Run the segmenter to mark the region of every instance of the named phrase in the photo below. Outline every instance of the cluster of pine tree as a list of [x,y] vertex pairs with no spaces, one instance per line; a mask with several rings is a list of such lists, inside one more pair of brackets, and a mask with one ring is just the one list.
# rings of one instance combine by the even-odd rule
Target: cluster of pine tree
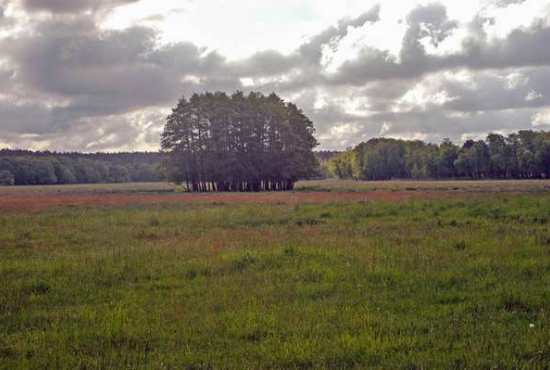
[[185,185],[188,190],[203,192],[210,191],[236,191],[291,190],[298,179],[307,178],[315,174],[317,162],[312,149],[318,144],[314,136],[315,129],[311,121],[294,104],[285,102],[275,94],[265,96],[260,93],[251,93],[246,95],[238,91],[230,96],[222,92],[195,94],[189,99],[181,98],[168,117],[162,137],[162,151],[168,156],[165,164],[167,176],[173,181]]
[[382,138],[372,139],[329,159],[326,165],[331,175],[337,178],[372,180],[407,179],[422,179],[426,178],[439,179],[457,178],[478,179],[525,179],[550,178],[550,132],[537,132],[525,130],[507,136],[491,133],[483,140],[468,140],[460,147],[445,139],[440,145],[426,143],[417,140],[411,141]]

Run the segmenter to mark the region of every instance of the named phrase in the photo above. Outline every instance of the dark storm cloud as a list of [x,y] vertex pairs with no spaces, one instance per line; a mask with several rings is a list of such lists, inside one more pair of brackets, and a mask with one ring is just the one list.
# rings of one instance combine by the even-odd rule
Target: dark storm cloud
[[123,5],[140,1],[141,0],[23,0],[23,5],[29,12],[42,11],[61,14],[80,13],[86,11],[91,11],[108,8],[113,8],[117,6]]
[[13,88],[13,84],[12,83],[15,72],[14,70],[8,68],[4,68],[0,67],[0,94],[5,93],[10,93],[12,88]]
[[[157,42],[157,32],[149,28],[134,27],[119,31],[106,31],[98,29],[94,21],[84,15],[70,18],[42,21],[31,34],[19,34],[0,41],[0,57],[8,58],[11,68],[0,68],[0,94],[6,89],[7,97],[0,101],[0,142],[9,142],[13,145],[27,145],[35,141],[50,142],[49,147],[56,149],[98,150],[122,147],[126,144],[139,145],[138,139],[140,133],[123,115],[137,110],[168,106],[182,93],[188,94],[205,89],[233,90],[241,86],[238,79],[216,75],[225,62],[224,58],[215,53],[208,53],[190,43],[159,46]],[[71,135],[75,136],[69,140],[59,139]],[[189,77],[200,77],[199,85],[195,79]]]
[[403,48],[401,53],[401,57],[404,62],[417,60],[426,57],[426,53],[425,49],[419,41],[423,38],[428,37],[432,45],[437,46],[457,27],[457,22],[449,20],[447,14],[446,9],[443,5],[435,3],[425,6],[420,6],[414,9],[407,17],[408,30],[405,35],[403,41]]
[[18,134],[25,134],[29,133],[42,134],[50,131],[51,117],[49,110],[39,103],[28,103],[20,104],[12,102],[12,101],[0,100],[0,118],[2,123],[0,127],[0,140],[3,132],[10,132]]
[[102,31],[85,18],[61,22],[47,21],[40,25],[33,35],[4,41],[6,46],[11,52],[10,56],[18,68],[20,81],[30,89],[62,99],[69,99],[72,103],[60,110],[64,112],[73,112],[77,115],[89,116],[112,115],[150,106],[170,104],[181,92],[190,92],[196,88],[191,80],[185,80],[186,76],[208,76],[208,80],[200,81],[211,87],[234,89],[240,86],[237,79],[216,77],[224,67],[225,59],[215,53],[203,55],[203,51],[191,43],[183,43],[158,47],[157,42],[157,33],[150,28],[134,27],[119,31]]
[[[102,32],[85,19],[62,23],[55,21],[43,23],[32,36],[7,40],[5,44],[11,52],[11,57],[21,72],[21,78],[28,86],[50,94],[75,97],[90,96],[121,97],[146,83],[154,83],[150,77],[150,66],[140,60],[155,44],[155,34],[150,30],[142,28],[132,28],[122,31]],[[135,97],[140,98],[140,90],[134,93]]]
[[400,80],[392,79],[394,80],[380,81],[376,81],[367,85],[363,90],[362,94],[366,97],[368,97],[369,103],[369,110],[375,112],[382,112],[390,109],[395,102],[397,100],[401,98],[416,84],[417,80],[411,79]]
[[442,109],[439,107],[433,106],[423,111],[418,111],[394,113],[386,113],[377,115],[371,118],[373,123],[380,122],[384,122],[388,123],[388,129],[384,134],[398,136],[411,136],[416,133],[420,133],[440,140],[446,137],[456,141],[460,141],[463,135],[471,137],[493,131],[498,131],[502,130],[506,131],[531,128],[531,120],[536,111],[530,109],[524,110],[496,111],[478,112],[460,115],[449,114],[449,112]]
[[510,82],[501,76],[490,74],[478,74],[473,77],[474,89],[456,81],[444,81],[441,86],[441,90],[447,91],[450,96],[455,97],[443,106],[449,110],[467,112],[498,110],[505,110],[527,108],[537,108],[550,105],[550,68],[542,68],[538,69],[531,69],[523,72],[522,77],[525,82],[518,86],[510,86]]
[[518,29],[514,30],[504,39],[489,42],[485,40],[471,39],[465,41],[463,53],[454,55],[440,61],[441,67],[451,67],[455,66],[462,67],[468,67],[474,69],[493,69],[516,67],[535,66],[550,65],[550,48],[548,48],[548,40],[550,40],[550,27],[536,26],[529,29]]
[[300,56],[294,53],[288,56],[273,50],[269,50],[256,53],[245,59],[230,63],[228,67],[230,68],[233,75],[244,77],[263,77],[284,74],[295,68],[300,67]]

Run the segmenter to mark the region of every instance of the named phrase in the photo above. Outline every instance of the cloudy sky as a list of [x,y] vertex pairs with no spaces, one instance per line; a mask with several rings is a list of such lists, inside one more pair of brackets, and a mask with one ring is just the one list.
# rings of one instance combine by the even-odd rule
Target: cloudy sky
[[179,96],[207,90],[274,92],[297,103],[315,123],[321,149],[342,149],[374,137],[382,136],[438,142],[446,137],[458,142],[493,132],[507,133],[521,129],[550,130],[550,0],[417,1],[277,0],[0,0],[0,147],[88,151],[111,150],[157,150],[165,117]]

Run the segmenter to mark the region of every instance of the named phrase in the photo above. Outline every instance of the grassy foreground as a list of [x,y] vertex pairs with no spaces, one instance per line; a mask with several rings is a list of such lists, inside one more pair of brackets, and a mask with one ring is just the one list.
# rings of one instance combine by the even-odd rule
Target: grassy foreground
[[503,194],[493,193],[461,198],[419,201],[312,204],[235,204],[225,203],[99,206],[62,206],[37,212],[0,210],[0,369],[93,368],[207,369],[408,368],[548,368],[550,364],[550,196],[546,193]]

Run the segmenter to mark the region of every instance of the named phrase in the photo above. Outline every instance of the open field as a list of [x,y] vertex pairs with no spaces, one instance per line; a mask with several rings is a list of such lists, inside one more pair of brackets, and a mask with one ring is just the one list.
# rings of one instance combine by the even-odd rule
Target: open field
[[318,191],[341,192],[351,191],[356,192],[379,191],[433,191],[456,192],[511,192],[518,191],[523,192],[546,191],[550,192],[550,180],[462,180],[456,181],[444,180],[440,181],[418,180],[369,181],[337,180],[320,180],[318,181],[309,181],[299,182],[296,188],[299,191]]
[[[550,180],[500,180],[472,181],[468,180],[452,181],[403,180],[383,181],[361,181],[328,179],[328,180],[301,181],[296,184],[294,192],[360,192],[383,191],[458,191],[462,192],[491,191],[550,191]],[[19,195],[66,195],[117,194],[166,194],[183,192],[183,188],[166,182],[151,183],[94,184],[27,186],[18,186],[0,187],[0,197]]]
[[549,368],[550,362],[550,181],[426,182],[395,181],[374,183],[322,181],[299,183],[295,192],[247,194],[184,194],[168,184],[88,185],[0,189],[0,369],[90,368],[213,369],[474,368]]
[[298,182],[295,192],[231,193],[201,194],[184,192],[181,187],[166,183],[87,184],[81,185],[33,186],[0,187],[0,209],[40,210],[61,205],[86,205],[90,206],[105,205],[176,203],[260,203],[270,204],[291,203],[323,203],[339,201],[365,201],[386,200],[391,201],[421,199],[468,197],[488,193],[503,193],[512,194],[519,193],[550,192],[550,180],[460,181],[384,181],[376,182],[329,180]]

